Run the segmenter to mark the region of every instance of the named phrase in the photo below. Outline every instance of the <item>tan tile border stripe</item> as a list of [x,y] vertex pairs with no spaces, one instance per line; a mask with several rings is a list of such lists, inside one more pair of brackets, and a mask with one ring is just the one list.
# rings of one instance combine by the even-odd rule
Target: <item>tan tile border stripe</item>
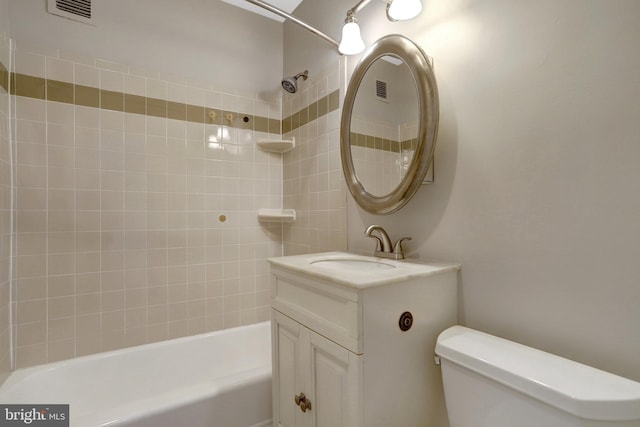
[[315,102],[286,118],[282,122],[282,133],[285,134],[302,126],[339,108],[339,90],[335,90],[335,91]]
[[46,93],[47,99],[55,102],[72,103],[74,102],[74,91],[73,84],[68,83],[64,82],[60,82],[51,80],[46,80]]
[[[339,108],[339,91],[337,90],[304,108],[282,121],[264,117],[226,111],[170,101],[111,91],[80,85],[30,76],[18,73],[9,73],[0,61],[0,85],[7,91],[14,95],[103,109],[208,124],[225,124],[235,128],[246,129],[272,133],[287,133],[300,127]],[[234,118],[230,123],[225,118],[230,112]],[[214,113],[213,120],[210,113]]]
[[384,138],[352,132],[350,134],[351,145],[367,148],[381,150],[390,152],[399,153],[401,144],[399,142]]
[[411,150],[415,151],[416,150],[418,145],[418,141],[416,137],[412,139],[406,140],[401,142],[402,151],[407,151]]
[[75,85],[75,94],[74,101],[75,105],[78,105],[96,108],[100,108],[100,90],[96,88],[92,87],[85,86],[79,85]]
[[417,139],[411,139],[403,141],[395,141],[383,138],[352,132],[351,131],[350,136],[352,145],[357,146],[374,149],[398,153],[405,151],[415,150],[417,146]]
[[[14,95],[70,104],[150,116],[180,120],[196,123],[225,125],[235,128],[253,130],[263,132],[281,134],[281,120],[216,109],[119,92],[104,90],[92,87],[35,77],[17,73],[11,73],[7,91]],[[231,113],[231,122],[226,118]]]
[[[45,99],[46,93],[46,82],[44,79],[20,74],[11,73],[10,86],[10,94],[15,95],[39,99]],[[15,88],[20,88],[18,92]]]
[[7,69],[4,64],[0,61],[0,87],[2,87],[3,88],[5,92],[9,92],[9,74]]

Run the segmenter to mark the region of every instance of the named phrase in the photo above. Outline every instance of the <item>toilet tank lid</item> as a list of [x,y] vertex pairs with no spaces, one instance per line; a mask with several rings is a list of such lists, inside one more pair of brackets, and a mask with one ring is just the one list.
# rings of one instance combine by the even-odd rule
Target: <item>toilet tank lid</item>
[[436,354],[444,359],[467,368],[479,374],[581,418],[596,420],[619,421],[640,420],[640,383],[548,353],[491,335],[460,326],[454,326],[441,333],[436,343]]

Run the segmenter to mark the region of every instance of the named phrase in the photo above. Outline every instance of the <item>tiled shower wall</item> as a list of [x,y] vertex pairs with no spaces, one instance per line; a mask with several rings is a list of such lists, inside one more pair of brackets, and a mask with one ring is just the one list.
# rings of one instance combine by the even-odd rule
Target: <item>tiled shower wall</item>
[[[17,185],[16,203],[17,249],[14,315],[16,367],[26,366],[269,319],[266,257],[282,255],[281,226],[257,223],[256,209],[282,207],[282,155],[262,152],[254,144],[259,137],[280,137],[281,111],[280,100],[262,101],[255,95],[213,88],[202,82],[193,82],[74,54],[25,48],[17,44],[14,85],[16,109]],[[3,299],[8,286],[1,285]]]
[[284,154],[284,207],[296,209],[297,221],[283,228],[285,255],[309,253],[336,250],[346,250],[346,189],[342,172],[340,156],[340,88],[345,86],[341,78],[344,65],[344,58],[319,76],[311,75],[307,81],[299,81],[300,90],[295,94],[283,94],[283,133],[285,138],[295,137],[296,149]]

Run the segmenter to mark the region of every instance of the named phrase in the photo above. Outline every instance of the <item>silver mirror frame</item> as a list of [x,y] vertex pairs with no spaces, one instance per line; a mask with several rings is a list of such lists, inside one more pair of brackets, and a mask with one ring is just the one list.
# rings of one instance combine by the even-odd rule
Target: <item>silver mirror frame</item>
[[[439,100],[436,80],[428,56],[412,41],[404,36],[392,34],[382,37],[370,47],[355,68],[347,89],[342,112],[340,133],[341,137],[340,147],[343,172],[349,190],[356,201],[365,211],[373,214],[384,215],[394,213],[405,205],[413,196],[421,185],[433,161],[439,121]],[[386,55],[395,56],[403,61],[408,67],[414,79],[418,95],[419,113],[417,143],[416,151],[405,176],[393,191],[383,196],[376,196],[368,192],[358,178],[355,171],[351,151],[350,133],[352,112],[358,90],[367,71],[375,61]]]

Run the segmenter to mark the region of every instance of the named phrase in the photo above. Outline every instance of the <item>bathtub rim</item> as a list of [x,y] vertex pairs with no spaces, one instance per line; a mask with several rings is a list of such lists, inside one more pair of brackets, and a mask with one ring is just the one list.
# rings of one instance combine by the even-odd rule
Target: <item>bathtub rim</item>
[[13,370],[0,386],[0,402],[5,393],[9,393],[12,388],[33,375],[55,370],[62,367],[94,360],[101,360],[113,357],[137,350],[150,350],[169,346],[169,345],[192,341],[209,337],[215,335],[227,335],[232,333],[241,329],[253,329],[266,328],[271,334],[270,325],[270,321],[265,321],[247,325],[243,325],[182,337],[173,338],[165,340],[96,353],[72,358],[59,361],[26,367]]

